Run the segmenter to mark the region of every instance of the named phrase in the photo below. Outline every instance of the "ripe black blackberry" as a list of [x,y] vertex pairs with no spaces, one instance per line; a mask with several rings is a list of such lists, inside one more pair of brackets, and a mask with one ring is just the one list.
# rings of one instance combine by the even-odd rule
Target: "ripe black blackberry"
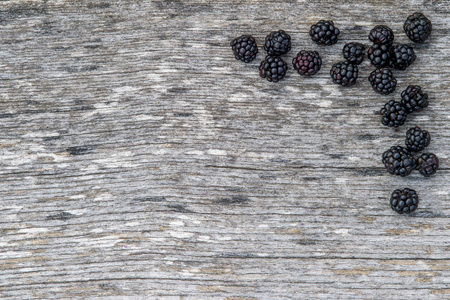
[[359,43],[346,43],[343,49],[343,55],[346,60],[350,63],[358,65],[363,61],[364,55],[365,47],[363,44]]
[[341,62],[335,63],[332,67],[330,71],[330,76],[332,77],[332,81],[337,84],[344,86],[347,86],[354,85],[358,76],[358,69],[357,65],[352,64],[346,61],[345,62]]
[[401,94],[401,102],[405,107],[407,111],[407,113],[411,113],[417,111],[419,111],[428,106],[428,94],[422,92],[421,87],[416,85],[409,85]]
[[430,20],[425,16],[421,13],[415,12],[407,18],[403,26],[405,32],[409,39],[416,43],[422,43],[430,36],[432,29],[432,24]]
[[380,110],[380,114],[382,115],[381,119],[381,123],[386,126],[393,127],[398,127],[404,124],[405,123],[407,114],[405,109],[403,105],[399,102],[393,101],[395,100],[390,100],[390,101],[386,103],[382,109]]
[[371,64],[378,68],[383,67],[389,67],[390,65],[391,57],[390,46],[389,46],[382,44],[373,44],[368,50],[368,59],[370,60]]
[[406,133],[406,137],[405,144],[408,150],[412,152],[418,152],[422,150],[427,147],[430,143],[431,139],[431,137],[428,131],[424,130],[423,131],[420,127],[416,126],[417,127],[410,128]]
[[274,55],[277,56],[282,55],[288,53],[291,49],[291,38],[289,34],[282,30],[278,30],[280,31],[275,31],[270,33],[265,39],[265,43],[264,48],[266,52],[270,55]]
[[258,48],[255,40],[252,36],[248,35],[243,35],[233,40],[230,44],[234,53],[236,59],[243,61],[246,63],[248,63],[255,59],[258,52]]
[[382,155],[382,161],[385,166],[390,174],[401,176],[403,177],[408,175],[415,169],[416,165],[416,161],[410,152],[406,149],[400,146],[392,146],[389,150],[385,151]]
[[397,189],[392,192],[390,200],[390,204],[392,209],[396,212],[400,214],[407,214],[412,212],[416,210],[418,206],[419,202],[419,198],[415,190],[407,188],[403,189]]
[[309,33],[313,41],[320,45],[324,46],[328,45],[332,45],[336,43],[338,39],[338,35],[340,34],[340,30],[336,27],[334,25],[333,21],[327,20],[321,20],[314,25],[312,25]]
[[397,81],[392,72],[387,68],[383,68],[375,70],[370,74],[370,75],[368,79],[374,90],[379,93],[382,94],[386,95],[391,93],[394,92],[396,87]]
[[392,30],[387,26],[383,25],[376,25],[370,32],[369,36],[369,40],[376,44],[391,45],[393,42],[394,38],[394,34]]
[[310,76],[316,74],[320,70],[322,63],[322,59],[317,51],[309,51],[303,50],[298,53],[296,57],[294,57],[292,61],[294,69],[301,75]]
[[268,55],[261,63],[259,69],[260,77],[265,78],[269,81],[272,82],[277,82],[282,79],[283,79],[286,73],[287,69],[287,63],[279,57],[273,56]]
[[417,168],[422,175],[426,177],[428,177],[436,173],[436,171],[439,167],[439,162],[438,158],[435,154],[431,153],[424,153],[418,158],[417,159]]
[[414,50],[410,46],[406,45],[396,45],[392,47],[391,46],[390,55],[391,59],[393,63],[394,68],[398,69],[399,70],[404,70],[409,66],[415,61],[416,57]]

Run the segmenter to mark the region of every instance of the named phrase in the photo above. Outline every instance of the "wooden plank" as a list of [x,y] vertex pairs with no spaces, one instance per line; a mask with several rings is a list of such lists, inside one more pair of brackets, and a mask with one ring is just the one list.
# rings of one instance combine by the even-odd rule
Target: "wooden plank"
[[[1,41],[0,46],[0,192],[0,298],[7,299],[101,298],[106,299],[447,299],[450,293],[449,218],[450,214],[448,152],[450,134],[448,97],[450,68],[448,30],[450,8],[447,1],[245,1],[125,1],[13,0],[0,2]],[[398,87],[394,94],[384,97],[373,92],[366,78],[373,69],[366,59],[360,67],[360,77],[355,87],[342,88],[331,83],[328,69],[342,58],[341,49],[348,40],[368,43],[367,35],[372,27],[383,23],[393,28],[398,43],[409,43],[401,28],[405,18],[414,11],[423,11],[433,22],[432,40],[422,45],[413,45],[418,59],[406,71],[397,71]],[[313,78],[299,77],[291,68],[285,80],[273,84],[259,78],[257,68],[265,53],[261,47],[257,60],[245,65],[234,59],[228,43],[239,34],[252,34],[261,46],[268,32],[282,28],[292,35],[293,48],[285,59],[289,62],[300,49],[319,50],[325,64]],[[406,130],[416,124],[429,131],[433,138],[428,150],[440,156],[441,168],[435,177],[425,178],[416,172],[404,179],[388,175],[379,158],[390,145],[402,144]],[[410,84],[420,84],[430,97],[430,106],[422,112],[408,116],[406,125],[395,130],[380,125],[378,111],[387,100],[400,98],[400,92]],[[421,199],[418,211],[410,216],[398,216],[389,208],[388,199],[392,189],[409,186],[417,190]],[[308,36],[309,26],[321,19],[332,19],[342,32],[339,44],[329,47],[315,46]]]

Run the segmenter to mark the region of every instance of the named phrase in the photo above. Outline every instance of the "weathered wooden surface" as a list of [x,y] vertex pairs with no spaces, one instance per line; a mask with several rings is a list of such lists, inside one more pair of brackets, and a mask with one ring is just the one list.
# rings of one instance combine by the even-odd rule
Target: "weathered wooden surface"
[[[0,198],[0,299],[64,298],[151,299],[449,299],[450,293],[449,112],[450,54],[448,1],[245,1],[74,1],[68,0],[26,1],[0,1]],[[357,86],[346,89],[332,84],[328,72],[333,62],[341,60],[341,50],[346,40],[368,43],[367,34],[374,25],[387,24],[393,28],[399,43],[409,42],[400,27],[409,13],[423,11],[433,22],[433,38],[425,45],[414,45],[418,58],[407,71],[397,71],[398,89],[392,96],[380,96],[371,91],[366,78],[373,68],[365,60]],[[231,54],[228,41],[243,33],[253,34],[261,46],[266,34],[275,29],[286,29],[293,37],[293,49],[286,57],[288,61],[301,49],[316,49],[323,55],[324,67],[314,78],[301,78],[290,69],[286,80],[273,84],[259,78],[257,69],[264,50],[252,64],[239,63]],[[429,150],[441,157],[441,171],[427,180],[416,173],[406,178],[393,178],[382,169],[380,155],[389,146],[402,143],[405,130],[416,124],[433,134]],[[387,100],[397,99],[408,84],[419,84],[430,94],[430,106],[424,111],[411,116],[406,125],[396,130],[381,126],[376,113]],[[420,209],[412,216],[397,216],[387,205],[391,190],[407,186],[416,189],[421,197]],[[339,43],[331,47],[314,46],[307,33],[310,25],[323,18],[333,19],[342,32]]]

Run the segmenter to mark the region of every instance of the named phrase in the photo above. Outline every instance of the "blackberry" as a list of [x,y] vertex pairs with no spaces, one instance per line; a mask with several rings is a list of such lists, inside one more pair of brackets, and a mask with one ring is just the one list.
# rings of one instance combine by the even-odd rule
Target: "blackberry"
[[412,212],[416,210],[418,206],[419,202],[419,198],[415,190],[407,188],[403,189],[397,189],[392,192],[390,200],[390,204],[392,209],[396,212],[400,214],[407,214]]
[[331,76],[334,83],[344,86],[347,86],[354,85],[358,76],[358,69],[357,65],[352,64],[346,61],[344,62],[339,62],[333,65],[330,71],[330,76]]
[[266,52],[270,55],[274,55],[277,56],[282,55],[288,53],[291,49],[291,38],[289,34],[282,30],[278,30],[280,31],[275,31],[270,33],[265,39],[265,43],[264,48]]
[[408,150],[412,152],[418,152],[422,150],[427,147],[430,143],[431,139],[431,137],[428,131],[424,130],[423,131],[420,127],[416,126],[417,127],[410,128],[406,133],[406,137],[405,144]]
[[382,116],[381,119],[381,123],[384,125],[391,127],[398,127],[404,124],[405,123],[407,114],[405,109],[403,105],[399,102],[393,101],[395,100],[390,100],[390,101],[386,103],[382,109],[381,108],[380,112]]
[[402,176],[403,177],[408,175],[415,169],[416,165],[416,161],[410,152],[406,149],[400,146],[392,146],[389,150],[385,151],[382,155],[382,161],[385,166],[390,174]]
[[343,55],[346,60],[350,63],[358,65],[363,61],[364,55],[365,47],[363,44],[359,43],[346,43],[343,49]]
[[294,69],[301,75],[312,76],[320,70],[322,63],[322,59],[317,51],[311,51],[301,50],[297,55],[292,61]]
[[391,54],[389,46],[381,44],[373,44],[368,50],[367,55],[368,53],[368,59],[370,60],[371,64],[378,68],[383,67],[388,67],[390,66],[391,58]]
[[410,46],[406,45],[396,45],[391,48],[391,59],[393,63],[394,68],[398,69],[399,70],[404,70],[409,66],[415,61],[416,57],[414,50]]
[[407,113],[411,113],[416,111],[420,111],[424,108],[428,106],[428,94],[422,92],[421,87],[416,85],[409,85],[401,94],[401,102],[405,107],[407,111]]
[[397,81],[392,72],[387,68],[382,68],[376,70],[371,73],[368,79],[374,90],[379,93],[382,94],[386,95],[391,93],[394,92],[396,87]]
[[439,162],[438,158],[435,154],[431,153],[424,153],[418,158],[417,159],[417,168],[422,175],[426,177],[428,177],[436,173],[436,171],[439,167]]
[[415,12],[407,18],[403,26],[404,31],[410,40],[416,43],[422,43],[430,36],[432,29],[432,24],[430,20],[425,16],[421,13]]
[[243,35],[233,40],[230,44],[234,53],[236,59],[243,61],[247,64],[255,59],[258,52],[258,48],[255,40],[252,36],[248,35]]
[[282,79],[283,79],[286,73],[287,69],[287,63],[279,57],[273,56],[268,55],[261,63],[259,68],[259,72],[261,77],[266,79],[271,82],[277,82]]
[[394,34],[392,30],[387,26],[383,25],[378,25],[373,28],[370,32],[369,36],[369,40],[376,44],[391,45],[393,42],[394,38]]
[[312,25],[309,33],[313,41],[322,46],[331,45],[335,44],[337,41],[339,33],[340,35],[340,30],[336,27],[334,25],[333,21],[327,20],[321,20],[314,25]]

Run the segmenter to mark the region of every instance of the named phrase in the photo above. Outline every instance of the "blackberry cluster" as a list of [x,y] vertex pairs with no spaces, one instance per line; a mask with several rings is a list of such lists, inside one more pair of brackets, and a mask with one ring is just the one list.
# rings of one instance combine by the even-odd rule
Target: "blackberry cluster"
[[259,71],[260,77],[265,78],[270,82],[277,82],[282,79],[283,79],[286,73],[287,69],[287,63],[282,59],[280,57],[268,55],[261,63],[259,69]]
[[391,59],[391,53],[390,48],[388,45],[382,44],[373,44],[368,50],[367,54],[371,64],[378,68],[392,66]]
[[436,172],[439,167],[439,159],[434,153],[425,153],[421,155],[416,159],[413,157],[412,152],[422,151],[424,149],[430,144],[431,137],[427,130],[423,130],[417,126],[409,129],[406,133],[406,139],[405,141],[406,149],[400,146],[393,146],[382,154],[382,161],[389,173],[396,175],[405,176],[410,174],[413,169],[417,169],[423,176],[428,177],[436,173]]
[[402,189],[397,189],[392,192],[390,200],[390,204],[392,209],[396,212],[400,214],[407,214],[412,212],[416,210],[418,206],[419,202],[419,198],[415,190],[407,188]]
[[248,63],[254,60],[255,59],[258,52],[258,48],[255,40],[252,36],[248,35],[243,35],[233,40],[230,44],[234,53],[236,59],[240,60],[246,63]]
[[427,147],[430,143],[431,139],[431,137],[428,131],[424,130],[423,131],[420,127],[416,126],[417,127],[410,128],[406,133],[406,137],[405,144],[408,150],[412,152],[417,152],[421,151]]
[[[291,37],[284,30],[279,30],[270,33],[266,38],[264,48],[268,54],[260,64],[259,71],[260,76],[271,82],[277,82],[285,77],[285,75],[288,68],[286,62],[277,56],[288,53],[291,49]],[[235,58],[244,62],[248,63],[252,61],[256,58],[258,51],[256,40],[250,35],[243,35],[229,42]]]
[[407,113],[403,105],[399,102],[393,101],[395,100],[390,100],[390,101],[386,103],[382,109],[381,108],[380,112],[382,116],[381,119],[381,123],[384,125],[391,127],[398,127],[404,124],[406,120],[407,114]]
[[354,85],[358,76],[358,69],[357,65],[352,64],[346,61],[344,62],[339,62],[333,65],[330,71],[330,74],[334,83],[344,86],[347,86]]
[[367,55],[372,65],[379,69],[385,68],[382,70],[376,70],[370,74],[369,81],[376,92],[380,93],[385,95],[391,93],[395,90],[396,80],[391,70],[390,69],[404,70],[410,66],[415,61],[416,57],[414,49],[407,45],[393,45],[394,39],[394,32],[387,26],[383,25],[379,25],[370,30],[369,39],[374,44],[367,50]]
[[291,38],[289,34],[282,30],[278,30],[278,31],[271,32],[265,39],[265,43],[264,48],[266,52],[270,55],[277,56],[282,55],[288,53],[291,49]]
[[[367,56],[371,64],[377,68],[370,75],[368,79],[375,92],[385,95],[392,93],[396,90],[397,81],[391,69],[404,70],[414,63],[416,56],[413,48],[407,45],[394,45],[394,32],[387,25],[377,25],[369,32],[369,40],[374,44],[367,49]],[[416,159],[412,153],[422,151],[430,144],[431,136],[427,131],[415,126],[406,131],[405,148],[401,146],[393,146],[382,154],[382,162],[390,174],[401,176],[406,176],[416,169],[424,176],[428,177],[436,173],[439,166],[439,159],[434,153],[423,153]],[[291,49],[291,36],[282,30],[272,32],[265,38],[264,49],[268,54],[260,64],[259,69],[260,76],[272,82],[276,82],[284,78],[288,68],[287,64],[280,56],[288,53]],[[428,106],[428,95],[422,91],[421,87],[416,85],[410,85],[401,94],[401,101],[389,100],[380,111],[382,124],[391,127],[398,127],[404,124],[409,113],[419,111]],[[355,84],[358,77],[358,65],[362,63],[366,47],[360,43],[346,43],[342,50],[343,56],[345,60],[334,64],[329,72],[334,83],[344,86],[350,86]],[[408,17],[403,26],[404,31],[410,40],[417,43],[421,43],[428,39],[431,33],[432,27],[431,21],[422,14],[416,12]],[[301,50],[292,60],[293,67],[300,75],[311,76],[317,73],[322,67],[322,59],[317,51]],[[418,194],[412,188],[396,189],[391,195],[390,204],[393,210],[400,214],[406,214],[416,210],[419,202]],[[311,26],[309,33],[313,41],[319,45],[332,45],[337,43],[340,31],[330,20],[322,20]],[[246,63],[253,61],[258,53],[258,47],[255,39],[250,35],[243,35],[230,42],[235,58]]]
[[294,69],[301,75],[310,76],[315,74],[321,69],[322,61],[321,57],[317,51],[311,51],[301,50],[297,55],[292,61]]
[[404,31],[410,40],[416,43],[423,43],[430,36],[432,29],[432,24],[430,20],[425,16],[421,13],[415,12],[407,18],[403,26]]
[[343,55],[344,57],[349,63],[359,65],[363,61],[364,55],[365,47],[363,44],[359,43],[346,43],[343,49]]
[[320,20],[319,22],[311,26],[309,33],[313,41],[319,45],[326,46],[335,44],[337,42],[340,31],[336,26],[335,28],[333,21],[327,20]]
[[403,125],[406,119],[407,114],[411,113],[415,111],[419,111],[428,105],[428,96],[422,92],[420,86],[409,86],[406,90],[402,92],[402,98],[401,102],[397,102],[393,100],[387,102],[384,106],[380,111],[381,115],[382,115],[381,122],[384,125],[392,127],[397,127]]
[[409,85],[401,94],[401,102],[405,107],[408,113],[419,111],[428,106],[428,94],[422,92],[422,90],[420,86],[414,85]]
[[375,91],[381,94],[386,95],[391,93],[394,92],[396,87],[397,81],[390,69],[386,68],[380,68],[382,69],[377,69],[372,72],[368,78],[371,85]]
[[[404,70],[414,63],[416,56],[413,48],[407,45],[394,45],[394,33],[388,26],[380,25],[375,27],[370,31],[369,39],[374,44],[367,50],[367,55],[371,64],[377,68],[369,75],[368,79],[375,92],[385,95],[395,92],[397,81],[391,69]],[[401,176],[408,176],[415,168],[425,177],[435,174],[439,166],[438,157],[432,153],[424,153],[416,159],[411,153],[421,151],[430,144],[431,137],[428,132],[417,126],[406,131],[405,148],[401,146],[393,146],[382,154],[382,162],[390,174]],[[387,102],[380,111],[382,124],[391,127],[399,127],[405,123],[407,114],[421,110],[428,106],[428,95],[422,91],[420,86],[411,85],[400,94],[402,98],[400,102],[393,100]],[[422,43],[430,36],[432,27],[430,20],[420,13],[414,13],[405,20],[403,28],[408,38],[417,43]],[[419,202],[419,197],[413,189],[406,188],[395,190],[391,195],[390,202],[391,208],[399,214],[407,214],[416,210]],[[349,50],[343,50],[344,57]],[[356,63],[356,60],[350,62]]]
[[265,78],[270,82],[277,82],[285,77],[288,68],[286,62],[278,56],[288,53],[291,49],[291,38],[289,34],[282,30],[278,30],[270,33],[265,39],[265,43],[264,48],[268,54],[265,58],[260,64],[259,71],[260,77]]
[[394,34],[392,30],[388,26],[382,25],[378,25],[373,28],[370,32],[369,36],[369,40],[373,42],[373,44],[368,50],[367,54],[371,64],[378,68],[388,67],[389,68],[395,68],[391,59],[391,46],[394,40]]
[[428,177],[436,173],[436,171],[439,167],[439,162],[438,158],[435,154],[431,153],[423,153],[417,160],[416,165],[417,163],[417,168],[422,175],[426,177]]
[[409,66],[415,61],[416,57],[414,50],[410,46],[406,45],[396,45],[391,48],[390,54],[390,58],[392,61],[394,68],[400,70],[404,70]]
[[382,155],[382,161],[385,166],[390,174],[401,176],[403,177],[408,175],[415,169],[416,165],[416,161],[410,152],[406,149],[400,146],[392,146],[389,150],[385,151]]
[[391,45],[394,39],[394,34],[392,30],[387,26],[382,25],[378,25],[373,28],[370,32],[369,36],[369,40],[376,44],[389,45]]

